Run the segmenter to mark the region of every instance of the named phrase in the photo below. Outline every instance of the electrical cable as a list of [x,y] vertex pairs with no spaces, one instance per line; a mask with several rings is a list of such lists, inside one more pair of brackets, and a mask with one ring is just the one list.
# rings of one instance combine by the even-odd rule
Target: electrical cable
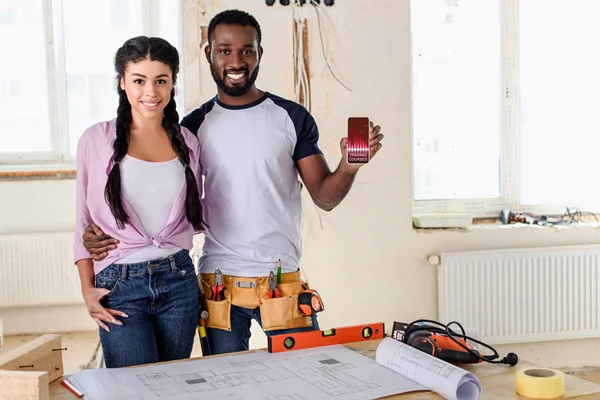
[[[589,215],[593,216],[596,222],[598,222],[598,218],[593,212],[583,211],[576,207],[570,208],[566,206],[566,210],[561,219],[563,221],[567,223],[578,223],[582,221],[583,215]],[[566,222],[565,220],[566,217]]]
[[[455,321],[453,321],[445,325],[437,321],[424,319],[420,319],[410,323],[405,329],[401,341],[406,344],[410,344],[408,342],[410,335],[413,331],[426,331],[434,333],[443,334],[447,336],[454,342],[479,360],[496,364],[507,364],[513,366],[518,363],[518,356],[514,353],[508,353],[507,356],[500,360],[496,360],[499,356],[498,352],[491,346],[485,343],[470,337],[466,335],[462,325]],[[489,355],[482,355],[477,351],[473,350],[457,340],[457,338],[467,340],[480,345],[492,351],[495,354]],[[460,329],[462,334],[453,331],[450,327],[452,325],[457,325]],[[439,326],[444,328],[438,328],[433,326],[421,325],[417,325],[420,323],[427,323]]]
[[294,30],[293,45],[293,51],[294,67],[296,76],[295,97],[296,102],[300,104],[300,98],[302,97],[304,101],[304,105],[307,110],[310,110],[310,96],[308,84],[308,75],[304,65],[304,57],[303,50],[304,46],[303,29],[305,18],[298,14],[301,12],[299,3],[295,3],[295,6],[293,10]]
[[538,217],[531,213],[515,213],[506,208],[501,211],[500,216],[500,221],[504,224],[515,221],[517,222],[528,223],[540,226],[551,226],[568,225],[586,222],[585,215],[591,215],[597,223],[599,222],[598,217],[594,213],[587,211],[583,211],[576,207],[569,208],[565,206],[566,210],[562,216],[551,215],[542,215]]
[[321,21],[321,17],[320,13],[325,11],[321,11],[321,5],[312,3],[314,9],[316,13],[318,24],[318,29],[320,40],[322,52],[326,66],[329,70],[332,75],[337,82],[349,91],[353,91],[343,83],[341,81],[335,74],[332,68],[328,58],[325,49],[324,40],[322,30]]
[[535,219],[534,224],[542,226],[551,225],[568,225],[586,222],[584,218],[585,215],[590,215],[594,218],[596,222],[599,222],[598,217],[594,213],[587,211],[583,211],[576,207],[568,208],[570,207],[565,207],[566,209],[562,216],[553,218],[545,215],[539,217]]

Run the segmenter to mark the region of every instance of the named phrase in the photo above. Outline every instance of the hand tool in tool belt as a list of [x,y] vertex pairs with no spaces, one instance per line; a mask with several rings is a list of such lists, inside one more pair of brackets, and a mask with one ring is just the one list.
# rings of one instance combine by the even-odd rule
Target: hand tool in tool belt
[[277,284],[277,280],[275,275],[272,270],[271,272],[270,270],[269,281],[269,288],[268,297],[271,298],[276,298],[281,297],[281,294],[278,288]]
[[310,316],[314,313],[318,313],[324,310],[324,305],[320,296],[318,292],[314,290],[308,289],[302,292],[298,297],[298,306],[301,313],[306,316]]
[[199,303],[200,305],[199,310],[199,314],[198,331],[202,354],[204,356],[210,355],[210,349],[206,332],[206,321],[208,318],[208,311],[205,302],[205,294],[203,289],[202,284],[199,284]]
[[222,278],[222,273],[220,269],[221,268],[216,268],[215,273],[215,279],[214,283],[211,288],[212,292],[212,295],[211,300],[216,301],[221,301],[225,299],[224,290],[225,292],[225,286],[223,285]]
[[278,260],[277,269],[277,284],[280,284],[281,282],[282,269],[281,264],[281,260]]
[[210,349],[206,332],[206,321],[208,318],[208,311],[200,307],[200,318],[198,324],[198,331],[201,348],[202,354],[204,356],[210,355]]
[[202,354],[204,356],[210,355],[210,349],[206,332],[206,320],[208,317],[208,312],[204,310],[201,310],[201,316],[198,325],[198,331],[201,348]]

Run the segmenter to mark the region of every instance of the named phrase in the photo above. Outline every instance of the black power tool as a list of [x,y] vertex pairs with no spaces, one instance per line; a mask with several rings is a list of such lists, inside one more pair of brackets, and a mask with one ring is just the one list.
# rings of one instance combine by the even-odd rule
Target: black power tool
[[[491,363],[506,364],[513,366],[518,363],[518,356],[514,353],[510,353],[501,360],[496,360],[499,356],[496,350],[491,346],[467,336],[462,326],[457,322],[453,321],[446,325],[433,320],[420,319],[408,324],[395,323],[393,331],[399,331],[401,338],[399,340],[413,347],[431,355],[453,364],[463,364],[487,362]],[[467,343],[467,340],[492,350],[493,355],[484,355],[478,351],[475,347]],[[457,325],[462,333],[456,332],[449,328],[452,325]]]

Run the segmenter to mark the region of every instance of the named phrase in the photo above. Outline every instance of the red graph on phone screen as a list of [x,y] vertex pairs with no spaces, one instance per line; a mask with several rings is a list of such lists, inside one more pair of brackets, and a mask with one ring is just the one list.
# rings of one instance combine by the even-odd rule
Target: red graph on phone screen
[[347,153],[347,159],[349,163],[367,163],[369,160],[369,119],[360,117],[352,117],[348,119],[348,130]]

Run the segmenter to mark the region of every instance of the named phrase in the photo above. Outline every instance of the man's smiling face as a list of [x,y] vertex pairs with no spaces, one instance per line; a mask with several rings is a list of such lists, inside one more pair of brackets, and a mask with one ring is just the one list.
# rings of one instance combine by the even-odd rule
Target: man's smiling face
[[210,41],[210,45],[206,47],[206,55],[211,67],[211,73],[218,87],[228,96],[237,97],[245,95],[252,88],[258,75],[260,59],[262,52],[257,40],[257,32],[253,27],[229,24],[218,24],[215,29],[213,36]]

